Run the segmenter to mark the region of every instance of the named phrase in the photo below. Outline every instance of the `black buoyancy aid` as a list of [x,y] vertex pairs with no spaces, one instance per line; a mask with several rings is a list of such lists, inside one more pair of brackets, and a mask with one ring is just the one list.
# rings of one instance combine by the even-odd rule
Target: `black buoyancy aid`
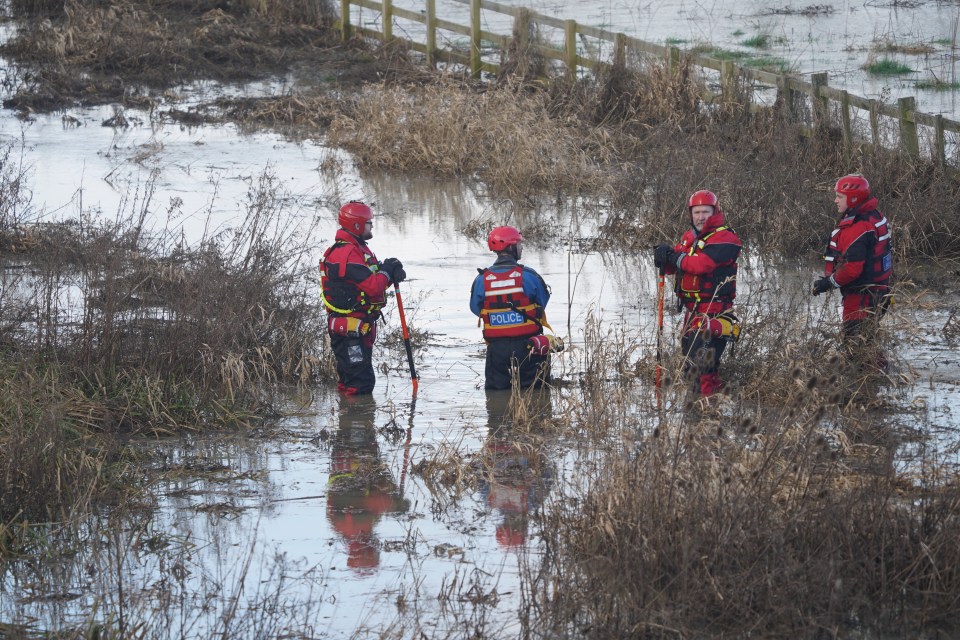
[[488,268],[482,271],[484,298],[480,313],[483,326],[484,339],[511,337],[527,337],[535,335],[542,331],[540,320],[543,310],[540,305],[532,302],[524,291],[523,287],[524,267],[519,265],[500,272]]
[[[889,285],[892,274],[892,237],[887,218],[878,210],[874,209],[869,212],[854,214],[852,222],[848,216],[840,221],[840,226],[834,229],[824,257],[828,264],[833,267],[828,270],[832,273],[839,266],[838,261],[849,247],[837,245],[836,239],[844,226],[856,226],[870,234],[866,257],[862,273],[856,280],[843,286],[843,289],[854,288],[869,288]],[[861,235],[854,230],[850,235],[855,239]]]
[[[364,292],[359,289],[356,282],[346,278],[347,260],[339,262],[329,262],[330,256],[338,249],[353,246],[348,242],[338,239],[332,246],[328,248],[320,262],[321,292],[323,303],[329,312],[341,314],[360,313],[371,315],[379,311],[384,305],[380,303],[371,303]],[[360,248],[366,265],[375,273],[378,269],[378,263],[371,251]]]
[[[680,271],[676,280],[675,291],[682,301],[691,301],[696,303],[716,301],[721,302],[731,302],[736,296],[737,261],[727,264],[719,265],[709,274],[696,274]],[[730,230],[729,226],[721,226],[703,236],[695,239],[685,252],[691,256],[705,248],[712,236],[720,232]]]

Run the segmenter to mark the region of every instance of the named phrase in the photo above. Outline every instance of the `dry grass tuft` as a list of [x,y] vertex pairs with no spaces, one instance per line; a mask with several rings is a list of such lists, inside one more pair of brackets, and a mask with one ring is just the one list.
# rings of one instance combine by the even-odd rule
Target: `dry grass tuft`
[[[909,436],[884,423],[883,413],[867,409],[869,392],[856,378],[842,379],[839,359],[824,352],[834,337],[819,335],[828,322],[814,318],[808,327],[796,327],[797,309],[758,298],[775,295],[760,288],[751,306],[769,311],[750,320],[732,370],[727,359],[724,378],[739,380],[732,397],[709,403],[693,402],[684,383],[666,383],[662,409],[656,409],[648,387],[635,384],[636,377],[650,374],[640,361],[617,368],[613,354],[631,354],[638,344],[589,322],[580,359],[585,382],[563,398],[565,414],[580,431],[579,447],[603,450],[602,463],[581,487],[548,504],[543,517],[544,564],[528,559],[526,594],[528,624],[552,636],[615,637],[743,637],[761,629],[769,636],[813,637],[822,629],[895,629],[902,633],[960,624],[954,604],[960,595],[960,573],[951,570],[960,559],[952,534],[960,523],[960,503],[952,477],[933,458],[916,462],[920,468],[910,476],[898,474],[892,463],[897,442]],[[672,381],[683,381],[674,355],[669,357]]]

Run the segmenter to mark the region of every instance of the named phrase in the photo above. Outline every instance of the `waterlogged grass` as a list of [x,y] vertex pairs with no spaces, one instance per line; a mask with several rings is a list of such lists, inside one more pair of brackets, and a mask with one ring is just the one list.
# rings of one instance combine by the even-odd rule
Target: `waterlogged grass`
[[931,79],[927,80],[920,80],[915,83],[915,87],[919,89],[938,91],[951,91],[960,89],[960,82],[954,81],[945,81],[937,79]]
[[931,44],[923,43],[897,43],[892,41],[884,40],[873,44],[872,49],[877,52],[902,54],[911,55],[927,55],[935,52],[937,50]]
[[888,76],[902,75],[912,73],[913,69],[906,65],[892,58],[884,57],[876,61],[869,63],[864,67],[867,72],[873,75]]
[[758,56],[760,57],[750,58],[743,62],[744,66],[780,74],[787,74],[793,72],[795,68],[791,63],[782,57],[774,56]]
[[665,44],[669,46],[677,46],[683,44],[689,43],[689,40],[682,38],[669,37],[665,39]]
[[752,52],[710,47],[706,45],[695,50],[699,53],[718,60],[731,61],[744,66],[780,74],[789,73],[793,70],[793,65],[783,57],[767,55],[758,55]]
[[759,49],[766,49],[770,47],[771,39],[769,35],[765,34],[759,34],[757,35],[739,42],[743,46]]
[[[0,291],[0,498],[0,522],[66,519],[70,513],[83,513],[117,488],[115,463],[126,455],[123,441],[131,435],[159,436],[261,425],[278,416],[284,385],[308,384],[331,373],[322,341],[321,320],[311,278],[315,265],[305,265],[304,229],[283,228],[283,191],[268,171],[250,188],[247,215],[228,233],[204,238],[191,248],[177,236],[152,236],[142,226],[151,203],[112,222],[97,224],[29,224],[29,214],[11,214],[24,204],[24,175],[0,166],[0,199],[8,204],[0,221],[0,258],[31,266],[31,275]],[[67,310],[37,303],[44,295],[59,299],[65,283],[83,282],[84,294]],[[125,489],[136,490],[136,483],[127,482]]]

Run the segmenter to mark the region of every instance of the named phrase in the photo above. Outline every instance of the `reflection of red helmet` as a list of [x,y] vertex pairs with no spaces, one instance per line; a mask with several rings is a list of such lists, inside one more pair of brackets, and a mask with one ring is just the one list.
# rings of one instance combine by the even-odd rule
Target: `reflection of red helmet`
[[713,192],[706,190],[699,190],[691,195],[688,202],[688,211],[692,211],[693,206],[704,205],[713,207],[715,213],[719,208],[717,196]]
[[491,251],[498,252],[504,251],[509,247],[523,241],[523,237],[517,228],[509,226],[501,226],[493,229],[488,236],[488,246]]
[[361,234],[365,223],[372,220],[372,211],[369,206],[359,201],[350,201],[342,206],[339,211],[338,222],[344,229],[354,234]]
[[863,203],[870,195],[870,187],[868,182],[862,175],[856,174],[852,174],[840,178],[837,182],[835,188],[836,193],[846,196],[847,200],[847,207],[851,208]]
[[518,547],[524,544],[525,538],[525,532],[514,527],[506,523],[502,523],[496,527],[495,537],[498,543],[502,546],[508,548]]

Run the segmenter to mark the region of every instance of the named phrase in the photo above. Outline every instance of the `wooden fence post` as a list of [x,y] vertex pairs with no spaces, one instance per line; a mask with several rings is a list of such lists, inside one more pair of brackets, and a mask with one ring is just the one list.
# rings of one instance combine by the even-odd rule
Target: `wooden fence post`
[[853,148],[853,139],[851,122],[850,103],[849,94],[845,89],[841,93],[840,107],[841,111],[842,138],[845,152],[849,154]]
[[906,97],[898,99],[901,145],[910,157],[919,157],[919,147],[916,124],[912,114],[916,107],[916,101],[914,97]]
[[681,52],[679,48],[671,46],[668,50],[667,55],[667,59],[668,69],[671,74],[675,72],[679,67],[681,59]]
[[565,54],[567,69],[567,76],[572,81],[576,80],[577,70],[577,24],[575,20],[565,20]]
[[935,157],[934,159],[938,166],[944,167],[946,163],[946,146],[945,133],[942,114],[935,114],[935,136],[934,145]]
[[721,84],[722,100],[724,104],[729,105],[733,104],[735,100],[736,79],[737,69],[736,65],[730,60],[721,60]]
[[428,65],[432,67],[436,67],[436,31],[437,27],[436,4],[436,0],[426,0],[426,60]]
[[786,75],[779,75],[777,81],[777,87],[781,106],[789,121],[795,120],[795,100],[794,91],[792,87],[790,77]]
[[350,0],[340,0],[341,19],[340,24],[340,31],[341,41],[346,42],[351,36],[350,11]]
[[821,87],[827,86],[828,82],[828,74],[825,72],[810,75],[811,77],[812,86],[811,93],[811,105],[813,120],[813,125],[815,129],[827,126],[828,106],[828,98],[821,95]]
[[473,78],[479,79],[481,74],[481,34],[480,11],[480,0],[471,0],[470,6],[471,12],[471,36],[470,59],[471,74]]
[[385,44],[391,41],[393,37],[392,31],[393,27],[393,0],[382,0],[382,36],[384,44]]
[[626,49],[626,36],[622,33],[617,33],[614,39],[613,66],[620,68],[625,67],[626,63],[625,55]]

